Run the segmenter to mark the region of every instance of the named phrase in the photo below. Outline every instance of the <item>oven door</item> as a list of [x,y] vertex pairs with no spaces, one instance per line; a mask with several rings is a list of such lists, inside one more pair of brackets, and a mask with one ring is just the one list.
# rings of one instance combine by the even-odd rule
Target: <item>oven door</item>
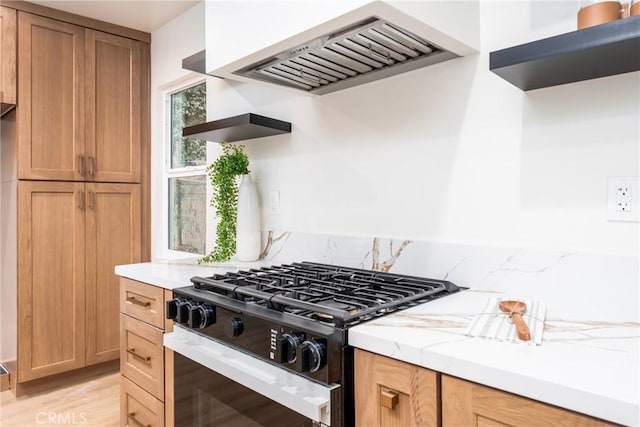
[[176,325],[173,332],[164,335],[164,345],[174,351],[174,410],[176,426],[248,426],[339,426],[341,422],[341,387],[337,385],[323,385],[237,350],[217,341]]

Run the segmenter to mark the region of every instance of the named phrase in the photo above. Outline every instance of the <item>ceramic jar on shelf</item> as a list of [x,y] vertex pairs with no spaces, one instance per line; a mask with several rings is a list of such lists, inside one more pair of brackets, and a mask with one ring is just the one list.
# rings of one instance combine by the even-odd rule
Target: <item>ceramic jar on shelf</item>
[[594,0],[582,0],[580,9],[577,16],[577,25],[578,29],[581,29],[610,22],[629,16],[630,4],[626,2]]

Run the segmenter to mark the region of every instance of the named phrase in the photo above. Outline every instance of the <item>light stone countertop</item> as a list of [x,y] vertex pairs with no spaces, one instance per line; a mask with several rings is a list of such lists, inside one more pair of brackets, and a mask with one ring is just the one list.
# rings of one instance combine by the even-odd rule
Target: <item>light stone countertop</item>
[[[542,346],[467,337],[464,332],[476,314],[480,313],[489,297],[504,297],[504,293],[470,289],[462,292],[379,318],[349,329],[349,342],[352,346],[447,374],[624,425],[640,426],[639,325],[598,312],[598,300],[577,298],[575,303],[582,306],[583,316],[564,317],[564,312],[553,304],[548,304]],[[552,294],[539,300],[552,303]]]
[[210,276],[216,274],[223,274],[230,271],[237,271],[241,269],[256,268],[271,264],[262,261],[250,262],[233,262],[214,264],[199,265],[195,260],[185,260],[183,261],[166,261],[121,265],[115,266],[115,274],[119,276],[171,290],[177,288],[191,285],[190,278],[194,276]]
[[[640,331],[637,288],[617,297],[608,292],[604,298],[601,290],[583,283],[559,287],[543,280],[538,273],[524,277],[512,268],[491,283],[467,284],[471,289],[376,319],[349,329],[349,345],[506,391],[624,425],[640,426]],[[501,342],[465,336],[465,331],[475,315],[480,312],[489,297],[531,297],[545,303],[547,309],[542,346]],[[193,261],[176,262],[172,261],[116,266],[117,275],[169,289],[190,285],[190,278],[197,275],[203,276],[274,264],[271,260],[248,263],[231,262],[212,265],[198,265]],[[616,278],[612,277],[608,287],[611,292],[615,289]]]

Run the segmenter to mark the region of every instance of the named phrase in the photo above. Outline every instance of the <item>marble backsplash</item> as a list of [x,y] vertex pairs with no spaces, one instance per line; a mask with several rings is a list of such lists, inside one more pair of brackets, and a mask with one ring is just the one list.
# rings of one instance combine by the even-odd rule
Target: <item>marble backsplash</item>
[[[264,234],[262,257],[264,261],[275,264],[298,261],[309,261],[448,280],[458,285],[489,293],[497,292],[511,294],[517,298],[546,298],[551,313],[562,313],[568,319],[583,318],[584,304],[592,306],[591,320],[601,319],[635,322],[640,321],[640,265],[638,257],[578,252],[547,251],[535,249],[492,247],[373,237],[342,236],[280,231],[269,231]],[[597,330],[597,323],[592,329]]]

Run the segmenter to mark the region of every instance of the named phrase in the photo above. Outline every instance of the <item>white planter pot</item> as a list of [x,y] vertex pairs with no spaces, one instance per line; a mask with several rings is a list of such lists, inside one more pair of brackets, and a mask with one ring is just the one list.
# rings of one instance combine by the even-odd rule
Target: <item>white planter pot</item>
[[260,216],[258,196],[257,190],[249,174],[241,175],[241,181],[238,190],[237,223],[236,230],[236,258],[240,261],[254,261],[259,259],[261,249],[260,232]]

